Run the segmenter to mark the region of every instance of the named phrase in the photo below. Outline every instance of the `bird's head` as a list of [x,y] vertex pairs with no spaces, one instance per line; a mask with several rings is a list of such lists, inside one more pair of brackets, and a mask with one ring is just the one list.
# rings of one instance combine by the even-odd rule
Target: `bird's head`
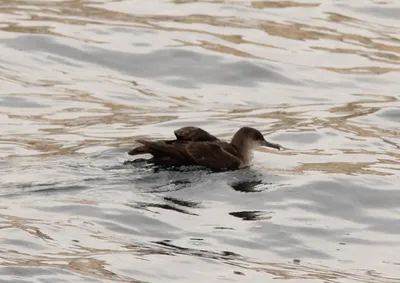
[[281,148],[281,146],[267,141],[265,139],[261,132],[256,129],[249,127],[242,127],[237,131],[232,139],[231,143],[237,147],[240,148],[245,148],[251,150],[256,148],[260,146],[264,146],[278,149],[279,151]]

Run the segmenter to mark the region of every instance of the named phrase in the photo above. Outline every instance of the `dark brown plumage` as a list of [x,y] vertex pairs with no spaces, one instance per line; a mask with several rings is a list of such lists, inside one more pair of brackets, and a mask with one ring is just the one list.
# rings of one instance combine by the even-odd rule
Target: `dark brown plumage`
[[266,141],[261,133],[256,129],[248,127],[244,127],[238,130],[232,139],[230,143],[222,141],[200,128],[194,127],[184,127],[175,131],[176,140],[164,140],[156,141],[136,140],[143,145],[135,148],[128,152],[129,155],[148,154],[152,154],[155,160],[159,162],[174,162],[180,165],[199,165],[207,167],[214,170],[232,170],[247,166],[249,166],[252,158],[252,150],[259,146],[266,146],[280,149],[280,146]]

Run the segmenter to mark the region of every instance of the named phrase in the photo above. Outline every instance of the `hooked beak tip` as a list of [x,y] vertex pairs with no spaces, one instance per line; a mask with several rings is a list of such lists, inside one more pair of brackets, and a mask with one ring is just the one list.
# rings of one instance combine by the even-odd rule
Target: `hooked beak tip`
[[281,146],[278,144],[271,143],[265,140],[264,141],[264,146],[274,148],[280,150],[281,150]]

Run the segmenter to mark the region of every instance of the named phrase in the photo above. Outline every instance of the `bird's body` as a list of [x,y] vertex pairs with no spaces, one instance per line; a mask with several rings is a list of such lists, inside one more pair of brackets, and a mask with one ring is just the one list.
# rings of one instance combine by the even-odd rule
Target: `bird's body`
[[136,140],[143,145],[129,151],[128,155],[148,154],[152,154],[155,161],[161,162],[175,163],[179,165],[199,165],[207,167],[214,170],[233,170],[244,167],[249,166],[252,158],[252,150],[256,147],[264,145],[280,149],[279,145],[274,144],[267,142],[258,130],[248,127],[244,127],[238,130],[230,143],[222,141],[200,128],[194,127],[185,127],[174,131],[176,138],[175,140],[162,140],[156,141]]

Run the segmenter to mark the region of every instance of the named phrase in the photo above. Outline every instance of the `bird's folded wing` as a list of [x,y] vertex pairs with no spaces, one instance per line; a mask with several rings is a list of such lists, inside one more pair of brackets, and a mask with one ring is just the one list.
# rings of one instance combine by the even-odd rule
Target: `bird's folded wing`
[[196,127],[184,127],[174,131],[174,133],[178,140],[193,141],[218,141],[218,138],[217,138],[206,131],[200,128]]
[[179,160],[180,159],[184,159],[185,157],[184,147],[180,145],[171,145],[167,144],[163,141],[152,141],[138,140],[136,141],[144,145],[148,148],[148,153],[152,154],[156,157],[161,157],[161,156],[174,158]]
[[209,167],[210,168],[218,170],[227,169],[235,169],[239,167],[241,162],[240,159],[224,150],[218,143],[206,142],[197,142],[195,143],[188,143],[185,148],[188,153],[196,162],[196,164]]

